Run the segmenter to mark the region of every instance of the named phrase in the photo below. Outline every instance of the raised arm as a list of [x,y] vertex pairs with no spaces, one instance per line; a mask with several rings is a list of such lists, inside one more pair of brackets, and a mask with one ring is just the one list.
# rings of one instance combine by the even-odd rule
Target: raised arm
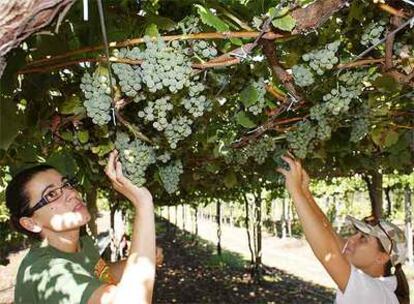
[[292,198],[304,231],[305,236],[311,247],[315,255],[325,268],[336,283],[340,290],[344,291],[349,280],[351,269],[350,264],[342,254],[342,248],[337,244],[336,234],[322,212],[319,207],[315,208],[314,201],[309,199],[302,188],[302,168],[300,162],[284,155],[283,159],[289,164],[290,170],[279,168],[276,170],[284,175],[286,180],[286,187]]
[[308,173],[302,168],[302,190],[309,203],[315,211],[319,214],[322,219],[323,224],[326,228],[331,230],[332,234],[335,236],[336,242],[341,251],[342,251],[344,247],[346,242],[341,236],[336,233],[331,224],[326,216],[322,211],[319,206],[316,202],[309,188],[310,180]]
[[119,283],[116,285],[105,285],[95,290],[87,304],[106,304],[151,303],[155,274],[155,231],[153,202],[151,193],[145,188],[136,186],[128,179],[123,175],[121,163],[118,160],[118,151],[113,151],[110,155],[108,163],[105,172],[111,181],[114,189],[125,196],[133,205],[135,209],[135,214],[130,252],[125,264]]

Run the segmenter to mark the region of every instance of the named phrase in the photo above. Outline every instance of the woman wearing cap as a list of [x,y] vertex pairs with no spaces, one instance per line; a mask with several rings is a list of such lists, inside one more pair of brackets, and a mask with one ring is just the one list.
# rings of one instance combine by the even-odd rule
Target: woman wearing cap
[[288,163],[290,171],[278,167],[277,171],[284,175],[287,189],[293,200],[307,240],[316,256],[332,278],[338,287],[335,303],[342,304],[366,303],[379,304],[409,303],[409,286],[401,267],[406,258],[406,246],[403,232],[396,226],[386,221],[359,221],[351,217],[347,217],[358,231],[346,241],[337,234],[313,198],[309,190],[309,178],[306,171],[302,169],[300,162],[289,156],[284,156],[281,158]]
[[15,291],[15,303],[45,303],[49,304],[60,303],[74,304],[85,303],[91,304],[100,303],[151,303],[155,272],[155,235],[153,203],[151,193],[145,188],[139,188],[123,175],[117,152],[112,151],[105,171],[115,190],[130,200],[136,212],[133,227],[132,240],[127,261],[119,263],[109,264],[102,260],[91,238],[80,235],[80,228],[90,220],[90,215],[79,193],[71,180],[64,177],[55,168],[45,165],[41,165],[27,169],[17,174],[9,184],[6,191],[6,202],[11,214],[11,221],[16,228],[30,237],[40,239],[42,243],[31,249],[21,262],[17,275]]

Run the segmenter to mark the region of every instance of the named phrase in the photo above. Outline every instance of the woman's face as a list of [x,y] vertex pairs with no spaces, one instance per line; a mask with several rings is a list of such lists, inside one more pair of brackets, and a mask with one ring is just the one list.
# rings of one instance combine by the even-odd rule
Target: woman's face
[[344,249],[344,254],[352,264],[356,267],[360,269],[364,269],[371,266],[376,263],[384,264],[384,257],[385,253],[380,250],[377,239],[373,236],[368,235],[361,232],[357,232],[357,233],[350,237],[347,242]]
[[[47,231],[58,232],[68,231],[78,229],[89,221],[91,217],[78,191],[70,187],[64,187],[62,190],[62,194],[59,198],[52,202],[35,211],[32,218],[42,229],[44,235]],[[51,169],[37,174],[26,184],[26,191],[29,198],[31,208],[45,196],[53,196],[51,192],[57,188],[61,187],[65,179],[58,171]]]

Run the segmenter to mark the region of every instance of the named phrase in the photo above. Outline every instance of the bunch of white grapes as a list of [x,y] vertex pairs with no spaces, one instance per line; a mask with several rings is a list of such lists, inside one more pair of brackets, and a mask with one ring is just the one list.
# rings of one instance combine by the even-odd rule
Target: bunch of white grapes
[[175,40],[168,46],[159,36],[155,42],[149,37],[145,35],[144,39],[146,46],[145,51],[138,52],[136,49],[132,55],[130,53],[127,55],[144,61],[141,65],[142,81],[147,87],[149,91],[153,93],[167,87],[170,92],[174,93],[190,85],[190,79],[192,72],[191,62],[188,57],[184,54],[179,42]]
[[122,92],[124,92],[126,96],[131,97],[135,97],[142,88],[141,81],[141,72],[138,66],[135,67],[128,64],[122,63],[114,63],[111,65],[114,72],[119,78],[119,84]]
[[255,162],[259,164],[263,164],[266,160],[270,152],[273,152],[276,148],[276,143],[273,137],[265,135],[257,141],[253,142],[246,146],[241,149],[234,150],[226,156],[226,163],[235,163],[239,165],[245,165],[249,158],[253,158]]
[[126,176],[135,184],[140,187],[145,184],[146,180],[145,176],[145,172],[150,165],[156,163],[156,157],[154,149],[138,139],[131,141],[130,140],[128,135],[124,133],[119,132],[116,137],[115,145],[119,152],[120,160],[123,166],[123,171]]
[[317,133],[317,137],[318,139],[323,141],[327,140],[331,138],[332,129],[328,120],[326,119],[320,119],[318,122]]
[[333,68],[339,61],[335,54],[337,52],[340,45],[340,41],[335,41],[328,44],[322,49],[310,52],[303,55],[302,58],[305,62],[309,62],[309,66],[319,75],[323,75],[325,71]]
[[173,111],[173,105],[170,101],[170,96],[166,96],[158,99],[153,102],[148,102],[147,106],[141,111],[138,112],[138,117],[142,118],[148,122],[153,122],[152,125],[156,130],[161,131],[165,130],[169,124],[167,117],[168,112]]
[[192,97],[196,96],[203,92],[205,89],[205,87],[203,83],[199,82],[194,82],[196,81],[194,80],[199,80],[199,77],[197,76],[193,78],[194,81],[191,81],[190,84],[188,91],[189,96]]
[[344,86],[348,88],[348,91],[352,91],[357,95],[359,96],[361,94],[365,87],[364,82],[365,81],[369,80],[369,77],[366,72],[362,71],[348,71],[339,76],[338,79],[342,84]]
[[178,191],[179,187],[180,175],[184,172],[182,163],[180,160],[176,160],[176,161],[169,164],[165,166],[160,167],[159,170],[159,175],[165,189],[169,194],[172,194]]
[[193,122],[192,120],[187,117],[183,116],[177,118],[173,118],[171,122],[166,128],[164,131],[164,134],[166,137],[171,149],[176,149],[177,147],[177,143],[182,140],[188,137],[192,132],[191,126]]
[[216,48],[207,42],[203,40],[199,40],[201,41],[196,41],[192,44],[192,48],[194,52],[194,53],[203,58],[211,58],[216,56],[217,54],[218,53]]
[[256,102],[248,107],[248,111],[252,113],[254,115],[259,115],[263,110],[266,106],[266,101],[265,97],[266,91],[266,85],[263,77],[262,77],[257,81],[253,81],[251,84],[254,88],[258,94],[258,98]]
[[352,122],[352,128],[351,132],[350,141],[355,143],[360,141],[362,139],[368,134],[369,128],[369,124],[367,119],[362,117],[357,119]]
[[314,82],[314,78],[312,72],[307,68],[303,65],[296,65],[292,67],[292,73],[296,84],[301,87],[305,87],[313,84]]
[[326,104],[316,104],[310,108],[310,117],[313,121],[314,120],[318,121],[326,118],[327,109],[325,105]]
[[350,91],[347,87],[339,86],[338,89],[333,89],[327,94],[323,96],[323,100],[326,101],[324,105],[329,113],[336,115],[349,111],[350,104],[353,99],[358,97],[357,93]]
[[375,22],[374,22],[368,25],[368,26],[364,31],[361,37],[361,44],[365,46],[373,45],[378,43],[381,39],[382,34],[385,30],[385,21],[381,20],[383,21]]
[[88,117],[92,118],[92,122],[100,126],[106,125],[111,119],[110,112],[112,103],[112,99],[110,96],[111,91],[109,85],[108,77],[95,73],[93,77],[88,73],[86,73],[82,76],[80,87],[84,93],[86,99],[84,103]]
[[162,155],[157,156],[157,160],[161,161],[163,163],[167,163],[171,158],[171,154],[169,152],[165,152],[161,154]]
[[203,116],[203,114],[207,111],[211,110],[211,102],[204,95],[200,95],[198,96],[191,97],[187,98],[184,98],[181,102],[185,109],[195,118]]
[[288,131],[286,138],[288,143],[289,148],[294,154],[297,158],[304,159],[308,153],[313,147],[312,142],[315,138],[317,134],[315,129],[309,121],[303,121],[305,122],[300,122],[296,124],[296,128],[292,130]]

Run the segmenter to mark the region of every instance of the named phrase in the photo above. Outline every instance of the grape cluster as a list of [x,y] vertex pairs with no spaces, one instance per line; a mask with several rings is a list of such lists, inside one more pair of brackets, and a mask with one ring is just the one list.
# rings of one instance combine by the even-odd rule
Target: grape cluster
[[333,89],[327,94],[322,97],[325,102],[324,106],[325,106],[328,112],[334,115],[337,115],[348,111],[352,99],[359,97],[354,91],[348,89],[347,87],[339,86],[339,89]]
[[142,81],[147,87],[149,91],[153,93],[164,88],[168,88],[170,92],[174,93],[190,85],[190,77],[192,73],[191,62],[184,54],[182,49],[178,41],[173,41],[168,47],[160,37],[157,41],[153,41],[147,35],[143,38],[146,43],[146,49],[141,52],[127,55],[134,58],[144,60],[141,65]]
[[315,128],[309,121],[303,121],[305,122],[300,122],[296,124],[296,128],[288,132],[286,137],[288,144],[289,148],[294,154],[297,158],[304,159],[309,152],[314,148],[312,142],[317,135]]
[[147,106],[143,110],[138,112],[138,117],[142,118],[146,121],[153,122],[152,126],[158,131],[162,131],[167,128],[169,124],[167,118],[167,113],[173,109],[173,105],[169,102],[171,97],[166,96],[156,100],[153,102],[148,102]]
[[100,126],[106,125],[111,119],[110,112],[112,103],[112,99],[109,95],[111,92],[108,81],[108,77],[103,75],[99,76],[96,72],[93,77],[89,73],[85,73],[82,77],[80,87],[84,93],[86,99],[84,103],[88,117],[92,118],[92,122]]
[[348,91],[352,91],[355,95],[359,96],[362,92],[364,88],[365,87],[363,82],[369,79],[369,78],[366,72],[362,71],[348,71],[338,77],[338,80],[341,82],[343,86],[347,87]]
[[171,158],[171,154],[168,152],[164,152],[164,153],[158,156],[157,159],[158,160],[162,162],[163,163],[167,163]]
[[325,71],[333,68],[335,64],[339,61],[335,54],[337,52],[340,45],[340,41],[336,41],[326,45],[323,49],[318,50],[307,53],[302,56],[302,58],[305,62],[309,62],[309,66],[314,70],[315,70],[318,75],[323,75]]
[[177,192],[180,179],[180,175],[184,172],[182,162],[178,160],[174,162],[165,166],[159,168],[159,175],[165,189],[169,194],[173,194],[173,193]]
[[248,107],[248,111],[252,113],[254,115],[259,115],[263,110],[266,106],[265,93],[266,95],[266,87],[265,82],[263,77],[262,77],[257,81],[253,81],[251,84],[254,88],[258,94],[258,98],[256,102]]
[[195,41],[192,46],[192,51],[193,49],[194,53],[203,58],[211,58],[216,56],[218,52],[217,53],[217,49],[213,46],[209,45],[206,41],[202,40],[198,41]]
[[184,107],[194,118],[200,117],[205,113],[203,112],[207,111],[211,109],[211,102],[203,95],[198,95],[200,96],[196,96],[188,98],[184,98],[181,103]]
[[120,160],[123,165],[123,172],[135,185],[140,186],[144,185],[146,181],[145,176],[145,172],[150,165],[156,163],[156,158],[154,149],[150,146],[147,145],[138,139],[134,140],[130,142],[129,136],[126,134],[121,132],[117,133],[115,145],[119,152]]
[[301,87],[305,87],[313,84],[314,82],[314,78],[312,72],[307,68],[303,65],[296,65],[292,67],[292,73],[296,84]]
[[369,129],[369,124],[367,119],[362,117],[357,119],[352,122],[352,128],[351,132],[350,141],[355,143],[358,142],[368,134]]
[[126,96],[131,97],[135,97],[142,88],[141,81],[141,72],[139,67],[134,67],[128,64],[120,63],[113,63],[112,68],[114,72],[119,78],[119,83],[122,92],[124,92]]
[[164,131],[164,133],[168,141],[170,146],[173,150],[177,148],[177,143],[182,140],[189,136],[192,132],[191,126],[193,122],[192,120],[184,116],[180,116],[182,117],[174,118]]
[[269,152],[273,152],[276,148],[276,143],[273,137],[268,136],[264,136],[256,142],[251,143],[243,148],[238,150],[234,150],[226,156],[226,162],[229,163],[233,162],[239,165],[244,165],[249,158],[253,158],[255,162],[259,164],[263,164],[266,160],[269,154]]
[[316,135],[318,139],[324,141],[330,139],[332,131],[329,120],[327,119],[321,119],[318,121],[317,132],[316,130],[317,134]]
[[369,46],[371,44],[377,44],[381,39],[382,34],[385,30],[385,21],[381,21],[379,22],[374,22],[368,25],[368,26],[364,31],[361,37],[361,44],[365,46]]

